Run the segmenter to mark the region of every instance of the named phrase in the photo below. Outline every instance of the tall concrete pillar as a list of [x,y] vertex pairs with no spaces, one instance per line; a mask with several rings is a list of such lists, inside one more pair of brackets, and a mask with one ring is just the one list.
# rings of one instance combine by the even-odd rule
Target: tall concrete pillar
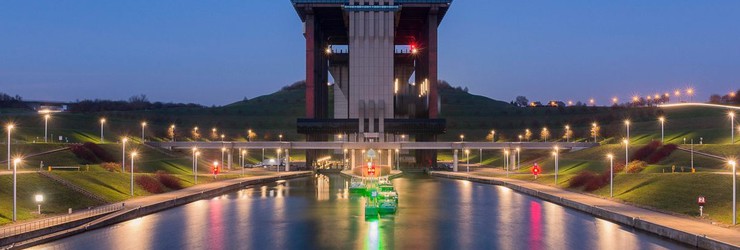
[[453,153],[453,170],[454,172],[458,172],[458,151],[460,150],[455,149]]
[[351,152],[351,163],[350,170],[353,170],[355,168],[356,164],[356,154],[355,149],[352,149]]
[[289,150],[287,149],[285,149],[285,154],[286,162],[285,160],[286,168],[286,172],[289,171],[290,171],[290,157]]
[[393,169],[392,157],[393,151],[392,149],[389,149],[387,153],[388,153],[387,160],[388,165]]
[[233,149],[231,147],[228,151],[227,159],[228,165],[228,169],[231,170],[232,168],[232,161],[233,163],[232,153]]

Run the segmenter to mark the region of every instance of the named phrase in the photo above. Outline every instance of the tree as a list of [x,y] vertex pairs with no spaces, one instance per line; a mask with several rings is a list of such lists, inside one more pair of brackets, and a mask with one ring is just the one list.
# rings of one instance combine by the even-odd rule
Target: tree
[[515,100],[515,104],[518,106],[523,107],[528,105],[529,101],[525,96],[517,96]]
[[530,141],[530,140],[532,136],[532,132],[528,129],[526,129],[525,132],[524,138],[526,141]]
[[566,129],[562,138],[563,139],[570,140],[568,139],[573,138],[573,130],[569,129]]
[[548,129],[547,128],[543,128],[541,131],[540,136],[541,140],[545,141],[545,142],[549,139],[550,135],[550,133]]
[[710,96],[709,102],[711,103],[718,104],[722,102],[722,96],[721,96],[717,94],[714,94]]
[[591,137],[594,138],[594,142],[596,142],[598,137],[600,136],[600,126],[598,124],[594,123],[591,129]]

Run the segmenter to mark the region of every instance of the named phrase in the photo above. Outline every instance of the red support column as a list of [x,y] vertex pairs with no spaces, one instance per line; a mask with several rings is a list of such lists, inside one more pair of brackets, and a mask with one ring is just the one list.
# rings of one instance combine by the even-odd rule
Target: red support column
[[428,18],[428,30],[427,34],[428,36],[427,40],[428,46],[428,80],[430,85],[429,96],[429,118],[437,118],[439,113],[438,100],[438,93],[437,89],[438,81],[438,43],[437,39],[438,19],[437,9],[431,9]]
[[306,118],[315,118],[315,91],[314,91],[316,79],[315,78],[315,55],[316,57],[315,48],[315,20],[313,15],[307,15],[305,22],[305,28],[306,50],[306,76],[305,80],[306,84],[306,90],[305,94],[306,104]]

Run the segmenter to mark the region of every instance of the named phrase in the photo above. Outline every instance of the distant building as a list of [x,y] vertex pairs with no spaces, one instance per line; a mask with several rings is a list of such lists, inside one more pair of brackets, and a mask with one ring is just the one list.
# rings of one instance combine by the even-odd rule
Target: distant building
[[58,102],[36,101],[27,101],[26,104],[27,105],[34,110],[40,113],[57,112],[66,112],[68,109],[68,104],[66,103]]

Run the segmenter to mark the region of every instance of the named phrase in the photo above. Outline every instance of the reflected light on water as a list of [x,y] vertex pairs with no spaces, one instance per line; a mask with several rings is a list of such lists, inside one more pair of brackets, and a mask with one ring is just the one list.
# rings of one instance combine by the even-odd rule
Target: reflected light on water
[[542,233],[542,223],[541,221],[542,211],[540,203],[536,201],[530,201],[530,207],[529,211],[530,221],[530,231],[528,240],[529,242],[529,249],[542,249],[541,241]]

